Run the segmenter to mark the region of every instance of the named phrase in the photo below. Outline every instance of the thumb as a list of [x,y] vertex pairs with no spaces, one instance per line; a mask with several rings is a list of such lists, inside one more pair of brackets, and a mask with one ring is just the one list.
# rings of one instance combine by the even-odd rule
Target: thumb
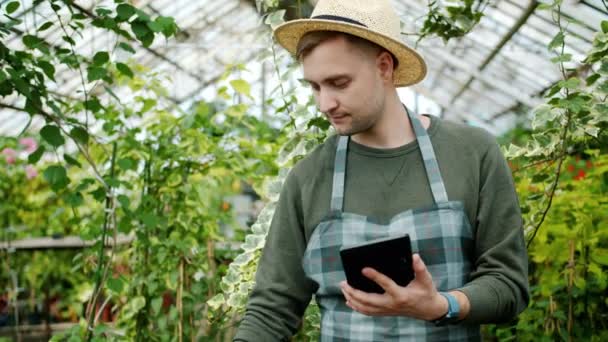
[[415,275],[415,279],[426,284],[431,284],[432,287],[432,277],[430,273],[428,271],[425,264],[418,253],[414,254],[413,254],[412,260],[413,264],[413,267]]

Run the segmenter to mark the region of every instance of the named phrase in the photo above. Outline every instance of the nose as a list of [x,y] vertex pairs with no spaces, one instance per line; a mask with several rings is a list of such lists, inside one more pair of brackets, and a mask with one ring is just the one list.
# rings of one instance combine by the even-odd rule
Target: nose
[[335,110],[338,106],[338,102],[336,98],[331,92],[331,91],[320,89],[318,95],[318,100],[317,98],[319,109],[322,113],[330,113]]

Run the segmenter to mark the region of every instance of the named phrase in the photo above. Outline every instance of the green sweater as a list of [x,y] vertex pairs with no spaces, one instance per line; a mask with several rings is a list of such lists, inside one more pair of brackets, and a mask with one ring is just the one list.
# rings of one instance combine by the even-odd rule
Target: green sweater
[[[494,137],[482,130],[431,117],[431,124],[428,130],[446,187],[449,200],[463,202],[475,236],[474,266],[470,282],[460,289],[470,300],[470,313],[462,324],[500,323],[511,320],[526,307],[529,299],[527,272],[527,253],[523,236],[521,214],[510,170]],[[334,135],[297,164],[286,179],[272,222],[256,275],[256,285],[249,299],[246,313],[234,340],[253,341],[273,341],[286,340],[297,331],[304,312],[316,289],[315,284],[305,276],[301,263],[308,240],[319,222],[329,214],[334,161],[337,139]],[[344,211],[373,217],[383,223],[388,223],[393,216],[405,210],[433,205],[433,201],[417,142],[391,149],[377,149],[358,144],[351,140],[349,144],[345,189]]]

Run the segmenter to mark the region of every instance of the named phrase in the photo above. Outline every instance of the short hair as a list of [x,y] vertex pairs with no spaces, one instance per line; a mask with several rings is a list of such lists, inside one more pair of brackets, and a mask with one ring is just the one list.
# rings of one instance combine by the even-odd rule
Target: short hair
[[347,33],[336,31],[312,31],[305,34],[298,43],[296,51],[296,58],[300,61],[314,50],[317,46],[326,41],[340,37],[344,38],[351,44],[362,51],[369,51],[380,52],[385,51],[389,53],[393,60],[393,68],[396,69],[399,63],[399,62],[395,55],[383,47],[375,43],[360,37]]

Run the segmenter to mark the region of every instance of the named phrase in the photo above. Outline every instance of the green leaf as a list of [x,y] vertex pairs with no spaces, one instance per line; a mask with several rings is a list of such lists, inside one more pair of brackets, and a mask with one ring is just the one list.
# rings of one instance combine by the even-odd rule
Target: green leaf
[[77,192],[73,193],[68,193],[64,198],[64,199],[67,203],[69,205],[72,207],[76,207],[81,206],[84,202],[84,198],[80,192]]
[[46,22],[39,27],[37,31],[40,32],[44,31],[53,26],[54,25],[53,22],[47,21],[49,22]]
[[[110,331],[110,327],[102,323],[101,323],[97,325],[94,330],[94,336],[101,336],[109,331]],[[92,341],[96,341],[94,342],[100,341],[104,341],[98,337],[94,337]],[[95,340],[96,338],[97,340],[97,341]]]
[[77,126],[71,130],[70,134],[72,138],[78,142],[83,145],[87,145],[89,138],[89,134],[84,128]]
[[152,21],[147,23],[148,28],[154,32],[160,32],[163,30],[163,26],[159,23],[155,21],[153,23]]
[[64,154],[64,159],[68,164],[81,168],[82,166],[76,159],[66,154]]
[[245,114],[248,108],[249,107],[243,104],[237,104],[239,105],[234,105],[229,107],[225,110],[225,114],[230,117],[235,117],[233,118],[241,119]]
[[5,8],[7,14],[11,14],[15,12],[20,6],[20,2],[18,1],[14,1],[9,3],[8,3]]
[[285,16],[286,11],[287,10],[284,9],[271,12],[266,18],[264,22],[268,25],[273,29],[285,22],[284,16]]
[[235,91],[248,97],[251,98],[250,91],[251,88],[249,83],[244,80],[240,79],[230,81],[230,85],[234,88]]
[[568,62],[572,60],[572,54],[570,54],[566,53],[566,54],[561,55],[550,59],[551,62],[555,64],[564,62]]
[[126,210],[129,210],[130,205],[130,201],[128,197],[124,195],[120,194],[122,195],[118,195],[117,198],[118,202],[120,203],[122,208]]
[[590,86],[594,84],[594,83],[602,76],[594,72],[594,74],[586,78],[586,82],[587,86]]
[[542,182],[549,178],[550,177],[546,174],[540,173],[539,174],[535,174],[532,178],[532,183],[537,183]]
[[549,44],[548,47],[549,50],[552,50],[558,47],[561,47],[564,42],[564,33],[561,31],[556,34],[556,35]]
[[42,145],[38,147],[37,150],[32,153],[28,156],[28,163],[33,164],[37,163],[40,159],[45,151],[45,147],[46,146]]
[[320,128],[321,130],[326,131],[330,126],[330,122],[323,117],[315,117],[308,122],[308,129],[312,128],[313,126],[316,127]]
[[578,113],[585,109],[589,107],[589,99],[586,98],[579,93],[571,93],[567,98],[560,100],[560,105],[561,105],[575,113]]
[[108,52],[104,51],[99,51],[101,52],[98,52],[94,55],[93,60],[94,65],[99,66],[103,65],[104,64],[109,61],[109,56]]
[[40,133],[44,140],[45,140],[50,144],[55,147],[59,147],[65,143],[65,140],[61,134],[59,127],[52,125],[45,125],[40,131]]
[[30,97],[26,99],[26,103],[24,107],[25,110],[32,115],[39,113],[42,107],[40,96],[39,96],[37,91],[33,91],[31,97]]
[[121,21],[125,21],[131,18],[135,13],[135,8],[132,6],[128,4],[121,4],[116,7],[117,14],[117,18]]
[[104,187],[102,186],[101,186],[95,190],[91,191],[90,193],[98,202],[102,202],[105,200],[106,196],[106,191]]
[[155,106],[157,105],[157,99],[147,98],[143,100],[143,103],[140,113],[145,113],[147,112]]
[[76,45],[75,41],[70,37],[68,36],[62,36],[62,40],[63,40],[69,44],[72,45]]
[[69,184],[69,180],[67,176],[67,173],[64,167],[60,165],[50,165],[43,173],[44,177],[49,183],[54,191],[58,191],[65,188]]
[[599,133],[599,127],[589,125],[585,125],[584,128],[585,133],[597,138]]
[[182,178],[181,174],[177,173],[172,173],[167,179],[167,183],[166,181],[167,186],[172,187],[179,186],[177,185],[181,184]]
[[537,193],[535,194],[529,195],[527,198],[527,200],[532,201],[537,200],[543,197],[543,194],[541,193]]
[[608,21],[603,21],[601,22],[601,26],[603,33],[604,33],[608,34]]
[[[126,234],[130,233],[132,228],[132,224],[130,218],[128,218],[128,216],[124,216],[120,221],[118,224],[118,228],[119,232]],[[129,215],[129,211],[128,213],[126,208],[125,211]]]
[[143,296],[138,296],[136,297],[130,301],[129,301],[128,305],[134,312],[138,312],[139,311],[143,308],[145,307],[146,300],[145,299]]
[[120,186],[121,182],[116,178],[112,177],[105,177],[104,179],[107,185],[110,187],[116,188]]
[[135,9],[137,16],[138,20],[145,22],[150,21],[150,17],[147,13],[142,10],[138,8]]
[[97,97],[90,97],[84,104],[86,109],[91,111],[94,113],[95,113],[102,109],[101,103],[99,101]]
[[212,309],[216,310],[222,305],[225,303],[225,299],[224,294],[220,293],[218,294],[217,294],[213,297],[207,301],[207,303]]
[[147,228],[151,229],[156,227],[158,223],[158,219],[155,214],[148,212],[144,212],[146,213],[143,213],[141,218],[144,224]]
[[121,293],[124,287],[124,283],[123,278],[119,277],[117,278],[110,278],[108,279],[106,284],[107,288],[113,292],[118,294]]
[[532,129],[536,129],[545,125],[549,122],[551,122],[555,120],[564,112],[560,110],[552,107],[546,104],[542,104],[533,110],[533,119],[531,123]]
[[608,81],[603,81],[597,88],[598,90],[603,93],[608,94]]
[[22,37],[22,41],[24,45],[31,49],[33,49],[37,47],[41,44],[42,44],[42,40],[38,37],[33,35],[25,35]]
[[133,21],[131,24],[131,28],[136,37],[141,40],[141,38],[149,34],[150,30],[147,25],[143,22],[139,21]]
[[101,7],[97,7],[95,10],[98,15],[101,16],[107,16],[113,13],[112,12],[110,9],[109,9]]
[[591,259],[595,262],[604,266],[608,266],[608,249],[604,248],[596,247],[591,252]]
[[558,83],[562,86],[561,87],[568,89],[575,89],[579,87],[581,82],[580,79],[576,78],[577,77],[573,77],[565,81],[563,80]]
[[95,184],[96,180],[91,178],[86,178],[82,180],[81,180],[80,184],[76,187],[75,191],[83,191],[87,189],[92,185]]
[[126,171],[129,170],[134,170],[136,169],[136,165],[135,160],[134,160],[131,158],[123,158],[119,160],[118,159],[117,163],[120,168]]
[[133,54],[136,52],[130,45],[124,42],[120,42],[122,43],[119,43],[118,47],[124,50]]
[[170,17],[160,16],[156,18],[154,22],[160,25],[161,30],[164,36],[168,38],[176,33],[178,29],[177,25],[175,23],[174,18]]
[[42,60],[38,60],[37,64],[43,71],[48,78],[54,81],[55,81],[54,75],[55,73],[55,67],[50,63],[46,61]]
[[133,78],[134,76],[133,72],[131,70],[126,64],[122,63],[116,63],[116,67],[119,72],[124,75],[130,78]]
[[87,76],[88,82],[92,82],[98,80],[99,80],[107,76],[107,70],[104,68],[92,66],[91,66],[87,68],[88,75],[87,73]]
[[152,43],[154,39],[154,32],[149,29],[146,23],[138,20],[134,20],[136,21],[131,22],[131,28],[137,39],[141,42],[144,47],[149,47]]
[[551,87],[549,93],[548,92],[545,96],[546,98],[550,98],[554,95],[561,91],[562,88],[560,87],[559,83]]
[[608,58],[605,58],[602,62],[599,70],[597,71],[601,74],[604,75],[608,75]]
[[161,311],[160,312],[162,305],[163,301],[162,297],[160,297],[153,299],[151,302],[151,306],[154,314],[158,315]]

